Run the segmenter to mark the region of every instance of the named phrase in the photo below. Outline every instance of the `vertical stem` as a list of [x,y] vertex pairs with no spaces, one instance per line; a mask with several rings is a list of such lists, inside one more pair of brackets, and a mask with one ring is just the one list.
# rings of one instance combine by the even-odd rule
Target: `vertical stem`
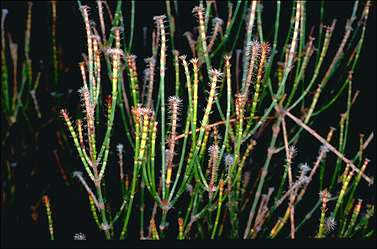
[[134,33],[134,29],[135,13],[135,0],[132,0],[131,3],[131,16],[130,33],[130,38],[128,46],[128,51],[131,51],[132,49],[133,39]]
[[244,234],[243,238],[245,239],[247,238],[250,231],[251,225],[255,212],[256,207],[261,194],[261,193],[265,178],[267,174],[269,164],[275,149],[275,145],[278,134],[279,135],[281,119],[280,116],[273,126],[273,133],[268,150],[267,157],[264,165],[262,171],[262,173],[256,193],[256,195],[253,202],[252,207],[250,211],[248,220],[246,228]]
[[49,230],[50,236],[50,240],[54,240],[54,231],[53,227],[52,214],[50,206],[50,201],[47,195],[43,196],[43,198],[46,209],[46,210],[48,221]]
[[53,72],[53,78],[55,86],[57,86],[58,82],[58,60],[57,56],[56,39],[56,1],[51,1],[52,13],[52,48]]

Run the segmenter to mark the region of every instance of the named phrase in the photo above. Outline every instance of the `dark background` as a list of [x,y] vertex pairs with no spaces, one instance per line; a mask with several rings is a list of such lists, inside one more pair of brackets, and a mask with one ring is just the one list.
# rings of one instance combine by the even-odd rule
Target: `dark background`
[[[24,152],[13,159],[18,162],[15,172],[16,178],[16,199],[13,208],[2,214],[2,235],[7,239],[22,239],[28,241],[48,240],[48,230],[44,207],[40,206],[37,210],[39,217],[35,222],[31,217],[31,206],[39,202],[42,195],[47,193],[51,198],[55,235],[57,239],[72,240],[75,233],[83,232],[89,240],[104,237],[97,229],[88,208],[87,197],[76,179],[69,179],[69,187],[65,184],[57,166],[53,151],[61,154],[62,166],[69,178],[72,171],[80,169],[81,165],[74,151],[71,155],[61,150],[56,140],[55,130],[64,126],[62,120],[57,117],[57,110],[65,106],[71,113],[77,112],[78,95],[76,91],[82,84],[77,64],[82,60],[81,53],[86,53],[86,45],[84,25],[76,1],[57,2],[57,44],[61,60],[59,88],[54,90],[64,95],[60,100],[52,97],[48,85],[51,81],[51,10],[49,2],[38,1],[33,3],[31,46],[30,51],[35,73],[40,67],[44,72],[40,85],[41,110],[44,117],[40,120],[31,120],[42,125],[39,133],[38,144],[32,145],[33,149]],[[360,90],[359,97],[352,108],[349,138],[348,155],[353,155],[358,146],[359,132],[368,135],[376,128],[376,13],[375,2],[372,2],[365,39],[359,63],[353,76],[353,91]],[[133,51],[138,57],[137,61],[140,75],[144,67],[143,58],[151,56],[150,35],[153,25],[153,16],[165,14],[165,2],[153,1],[137,1]],[[324,24],[329,25],[334,17],[338,20],[326,61],[330,61],[331,55],[334,55],[343,35],[346,19],[351,16],[353,1],[326,1],[325,8]],[[1,7],[10,10],[5,23],[6,28],[12,35],[13,40],[22,46],[23,42],[27,4],[22,1],[2,1]],[[175,45],[178,50],[190,56],[191,53],[182,34],[197,24],[191,13],[193,7],[199,3],[192,1],[179,1],[179,15],[176,19]],[[337,126],[339,119],[338,113],[345,111],[346,92],[334,106],[324,112],[312,127],[322,135],[326,134],[329,126]],[[298,144],[299,152],[297,162],[313,161],[320,144],[307,134],[302,134],[302,141]],[[272,41],[273,24],[275,17],[275,4],[267,0],[264,4],[263,19],[263,28],[265,40]],[[314,25],[314,36],[318,38],[319,18],[319,1],[310,1],[307,5],[307,29]],[[291,5],[283,2],[280,19],[281,27],[279,38],[281,44],[289,24]],[[375,175],[376,144],[374,139],[366,151],[366,156],[372,160],[366,175]],[[375,193],[375,185],[369,189],[362,180],[357,194],[364,199],[374,202],[371,191]],[[138,236],[139,223],[137,211],[129,225],[131,229],[129,237]],[[131,4],[127,2],[122,2],[127,38]],[[220,16],[226,22],[226,1],[217,1]],[[89,14],[98,22],[98,15],[95,2],[88,2],[92,9]],[[334,89],[335,82],[339,82],[339,76],[335,75],[330,80],[326,89]],[[147,49],[143,45],[143,26],[148,26]],[[173,85],[168,77],[168,96],[173,93]],[[260,165],[263,161],[264,153],[254,159]],[[113,146],[126,137],[116,137],[111,145]],[[21,134],[15,134],[9,139],[14,143]],[[173,234],[175,234],[176,219],[171,221]],[[365,3],[360,1],[358,18]],[[115,2],[109,2],[111,10],[115,10]],[[172,76],[172,68],[168,66],[167,75]],[[150,217],[150,211],[146,211],[146,217]],[[2,156],[9,152],[3,150]],[[115,155],[108,156],[114,159]],[[108,18],[106,24],[109,28]],[[337,142],[337,137],[332,140]],[[311,229],[310,223],[307,229]],[[236,47],[241,48],[242,44]],[[73,92],[69,93],[70,88]]]

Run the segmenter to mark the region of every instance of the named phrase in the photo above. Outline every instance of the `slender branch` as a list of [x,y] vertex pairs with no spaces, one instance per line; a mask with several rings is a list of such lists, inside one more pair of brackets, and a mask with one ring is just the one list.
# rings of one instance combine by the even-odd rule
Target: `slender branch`
[[290,118],[297,124],[303,128],[323,144],[328,147],[329,150],[331,151],[342,160],[347,164],[349,164],[352,169],[358,173],[361,173],[361,176],[371,185],[372,185],[374,181],[373,177],[369,177],[359,171],[361,170],[357,168],[350,159],[347,158],[334,147],[330,144],[327,141],[311,128],[305,124],[299,119],[290,113],[290,112],[280,108],[280,112],[286,115]]

